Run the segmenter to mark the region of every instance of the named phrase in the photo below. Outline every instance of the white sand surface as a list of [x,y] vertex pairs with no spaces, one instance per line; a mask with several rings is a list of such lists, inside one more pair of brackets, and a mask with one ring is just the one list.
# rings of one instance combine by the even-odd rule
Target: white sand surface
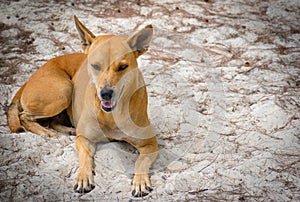
[[155,30],[155,35],[149,51],[139,59],[139,66],[146,80],[149,97],[149,112],[151,121],[159,140],[160,154],[151,171],[151,179],[154,189],[150,195],[141,200],[148,201],[300,201],[300,29],[300,4],[298,0],[250,1],[234,0],[216,1],[144,0],[119,1],[115,0],[95,1],[37,1],[21,0],[17,1],[1,1],[0,6],[0,121],[0,201],[132,201],[130,187],[136,155],[135,149],[126,143],[118,142],[99,144],[95,159],[96,163],[95,190],[85,195],[75,194],[73,190],[78,167],[78,158],[75,146],[75,138],[62,135],[57,139],[46,138],[30,133],[13,134],[8,130],[5,112],[15,92],[30,76],[36,70],[49,59],[67,53],[81,52],[79,39],[73,20],[73,15],[77,15],[85,25],[96,34],[110,33],[128,35],[147,24],[152,23]]

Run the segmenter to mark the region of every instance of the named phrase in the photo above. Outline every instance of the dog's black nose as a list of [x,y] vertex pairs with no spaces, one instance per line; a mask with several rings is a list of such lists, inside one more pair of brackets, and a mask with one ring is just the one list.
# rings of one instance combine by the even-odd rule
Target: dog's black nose
[[109,89],[103,89],[100,91],[100,95],[102,99],[107,101],[111,100],[111,99],[113,95],[113,90]]

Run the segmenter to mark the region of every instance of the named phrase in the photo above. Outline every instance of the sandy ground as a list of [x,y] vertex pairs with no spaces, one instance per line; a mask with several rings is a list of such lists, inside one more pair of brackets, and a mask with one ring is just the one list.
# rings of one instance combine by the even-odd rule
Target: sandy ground
[[148,86],[150,118],[159,139],[160,155],[151,172],[151,178],[154,189],[151,194],[142,200],[149,201],[300,201],[300,195],[300,112],[300,4],[298,0],[254,1],[231,0],[219,1],[212,0],[200,1],[160,0],[102,1],[96,3],[92,1],[37,1],[22,0],[18,1],[0,1],[0,35],[1,39],[0,78],[0,201],[131,201],[130,186],[135,159],[137,155],[136,151],[126,143],[117,142],[99,144],[96,156],[96,187],[90,194],[80,195],[72,192],[78,167],[78,158],[75,147],[75,138],[62,135],[56,139],[45,138],[31,133],[11,134],[7,126],[5,111],[17,89],[29,78],[31,74],[50,58],[69,53],[80,52],[80,42],[73,21],[73,15],[77,15],[95,34],[111,33],[127,35],[147,24],[152,23],[155,29],[155,36],[149,51],[138,60]]

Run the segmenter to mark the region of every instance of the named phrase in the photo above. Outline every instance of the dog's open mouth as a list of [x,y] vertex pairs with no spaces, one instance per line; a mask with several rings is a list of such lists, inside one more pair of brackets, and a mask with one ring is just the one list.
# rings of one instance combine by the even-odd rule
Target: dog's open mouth
[[115,108],[116,104],[116,102],[110,101],[102,101],[101,104],[102,109],[106,112],[110,112]]
[[124,85],[123,85],[120,92],[118,97],[116,98],[118,99],[113,98],[108,100],[104,99],[102,99],[100,98],[101,103],[101,107],[103,111],[108,112],[110,112],[114,110],[117,104],[117,102],[120,98],[122,94],[124,89]]

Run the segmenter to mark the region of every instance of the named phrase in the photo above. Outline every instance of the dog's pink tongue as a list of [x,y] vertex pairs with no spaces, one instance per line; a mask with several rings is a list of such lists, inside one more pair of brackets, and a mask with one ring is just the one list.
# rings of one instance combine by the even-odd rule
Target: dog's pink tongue
[[113,102],[109,102],[105,101],[101,104],[106,108],[112,108],[113,106]]

